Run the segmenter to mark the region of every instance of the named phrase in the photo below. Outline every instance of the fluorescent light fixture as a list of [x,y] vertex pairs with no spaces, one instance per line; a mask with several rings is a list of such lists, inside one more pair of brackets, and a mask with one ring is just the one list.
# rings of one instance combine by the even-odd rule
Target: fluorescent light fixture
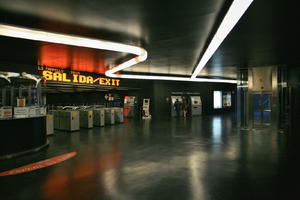
[[236,87],[238,88],[248,88],[248,85],[240,85],[238,86]]
[[142,55],[145,50],[139,47],[113,42],[102,40],[96,39],[92,39],[81,37],[62,34],[55,33],[32,29],[13,26],[2,24],[0,24],[0,35],[5,36],[17,38],[27,39],[31,40],[48,42],[62,44],[84,47],[98,49],[113,51],[129,53],[137,55]]
[[216,79],[200,78],[192,79],[189,77],[185,77],[161,76],[143,75],[139,75],[121,74],[123,75],[115,74],[110,74],[110,77],[119,78],[135,79],[154,80],[161,80],[178,81],[182,81],[201,82],[206,82],[225,83],[231,83],[236,84],[237,82],[237,80],[221,79]]
[[226,37],[236,24],[246,11],[253,1],[254,0],[234,0],[231,5],[229,9],[221,23],[216,33],[207,48],[199,62],[196,68],[192,74],[191,78],[196,78],[199,73],[205,66],[214,53]]
[[23,77],[33,80],[36,82],[35,88],[37,88],[38,85],[42,79],[41,78],[37,78],[37,77],[31,74],[25,73],[27,72],[23,72],[21,73],[22,77]]

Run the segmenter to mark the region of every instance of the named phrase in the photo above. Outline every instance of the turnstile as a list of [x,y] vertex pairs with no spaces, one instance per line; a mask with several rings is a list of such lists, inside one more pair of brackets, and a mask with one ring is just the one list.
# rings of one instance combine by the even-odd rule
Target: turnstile
[[62,110],[55,110],[54,112],[53,110],[54,120],[54,129],[69,131],[76,131],[80,129],[79,126],[79,113],[78,111]]
[[53,114],[47,114],[46,117],[46,134],[48,135],[52,135],[54,132],[54,121]]
[[53,113],[54,123],[54,129],[58,129],[59,131],[60,127],[60,111],[58,110],[53,110],[52,113]]
[[115,113],[113,108],[107,108],[103,109],[105,110],[105,124],[107,124],[111,125],[115,124]]
[[123,123],[124,122],[123,109],[123,108],[116,107],[112,108],[114,109],[115,121],[117,123]]
[[80,116],[80,127],[87,128],[93,128],[93,110],[79,110]]
[[191,115],[194,116],[198,115],[202,115],[202,104],[201,97],[199,96],[192,96],[190,97],[191,99]]
[[93,112],[93,122],[94,126],[104,126],[105,124],[105,112],[103,108],[99,108],[101,109],[94,109]]

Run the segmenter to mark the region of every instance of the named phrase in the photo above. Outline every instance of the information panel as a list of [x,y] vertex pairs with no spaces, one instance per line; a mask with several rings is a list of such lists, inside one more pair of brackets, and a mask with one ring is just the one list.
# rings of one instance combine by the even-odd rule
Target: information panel
[[115,79],[104,77],[92,75],[88,75],[81,73],[83,72],[72,71],[68,71],[63,69],[59,69],[42,66],[38,66],[38,70],[42,72],[42,74],[43,78],[47,81],[51,81],[69,83],[73,83],[90,84],[95,85],[112,86],[116,86],[116,87],[120,86],[120,81],[119,79]]

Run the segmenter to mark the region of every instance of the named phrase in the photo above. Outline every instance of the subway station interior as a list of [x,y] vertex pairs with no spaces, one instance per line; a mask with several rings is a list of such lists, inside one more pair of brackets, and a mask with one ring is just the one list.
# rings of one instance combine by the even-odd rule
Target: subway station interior
[[276,0],[166,0],[162,1],[132,0],[125,1],[119,0],[0,0],[0,200],[61,200],[75,199],[132,200],[283,200],[300,198],[299,150],[300,80],[299,31],[297,26],[300,15],[297,6],[292,2]]

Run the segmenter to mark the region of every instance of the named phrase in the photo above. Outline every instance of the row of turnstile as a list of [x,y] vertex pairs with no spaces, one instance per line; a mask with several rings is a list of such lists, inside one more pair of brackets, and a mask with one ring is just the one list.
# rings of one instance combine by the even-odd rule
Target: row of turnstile
[[54,129],[58,130],[69,131],[76,131],[82,128],[92,128],[95,126],[99,127],[107,125],[113,125],[117,123],[124,123],[123,112],[123,108],[115,107],[113,108],[94,108],[84,109],[72,110],[74,109],[66,110],[52,110],[53,116],[53,123]]

